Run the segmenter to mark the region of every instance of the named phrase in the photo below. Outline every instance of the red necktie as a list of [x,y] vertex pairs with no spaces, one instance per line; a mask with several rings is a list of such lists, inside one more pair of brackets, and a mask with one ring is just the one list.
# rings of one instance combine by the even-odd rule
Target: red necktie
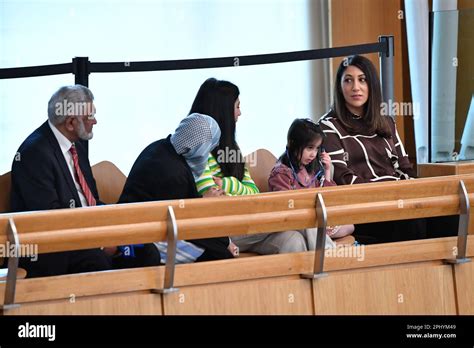
[[82,189],[84,195],[89,206],[94,206],[96,205],[96,201],[88,185],[80,168],[79,163],[78,156],[74,143],[69,150],[71,154],[73,159],[76,176],[77,179]]

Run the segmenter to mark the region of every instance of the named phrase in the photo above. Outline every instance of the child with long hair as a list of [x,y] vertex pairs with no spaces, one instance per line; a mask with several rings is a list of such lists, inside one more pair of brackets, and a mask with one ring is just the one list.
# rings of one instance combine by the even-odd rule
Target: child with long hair
[[[331,159],[328,153],[324,151],[322,145],[325,135],[318,125],[309,119],[295,119],[289,129],[287,137],[287,144],[286,151],[280,156],[279,160],[272,170],[268,180],[270,191],[276,191],[289,190],[322,187],[325,186],[336,186],[335,182],[331,180]],[[342,226],[327,227],[327,235],[333,238],[340,238],[351,234],[354,230],[354,225],[342,225]],[[309,250],[314,249],[311,245],[315,236],[308,235],[310,229],[306,230],[307,238],[308,246]]]

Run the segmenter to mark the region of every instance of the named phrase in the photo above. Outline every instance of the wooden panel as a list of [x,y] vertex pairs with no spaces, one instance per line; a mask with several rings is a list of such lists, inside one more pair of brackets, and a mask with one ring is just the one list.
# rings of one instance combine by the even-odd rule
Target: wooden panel
[[[394,35],[395,46],[394,51],[394,93],[396,102],[411,102],[409,66],[407,50],[405,23],[404,17],[400,19],[400,11],[404,11],[403,0],[356,0],[352,1],[342,0],[331,0],[331,47],[377,42],[379,35]],[[415,149],[412,117],[396,116],[396,122],[400,137],[412,159],[417,155]],[[379,72],[379,62],[378,53],[364,55],[372,61]],[[335,58],[333,62],[333,77],[335,77],[338,65],[343,58]]]
[[107,161],[103,161],[92,166],[92,170],[96,183],[99,195],[101,201],[107,204],[113,204],[117,203],[122,191],[126,181],[126,176],[111,162]]
[[431,177],[451,175],[470,174],[474,174],[474,162],[471,161],[467,162],[458,162],[438,163],[418,164],[418,173],[419,177]]
[[[58,299],[67,300],[71,294],[75,294],[76,298],[88,296],[129,292],[162,288],[163,282],[164,266],[90,273],[19,280],[17,284],[16,302],[21,303]],[[311,272],[314,264],[314,253],[310,252],[262,256],[181,265],[177,266],[175,276],[175,286],[179,287],[272,278],[302,274]],[[328,272],[340,270],[351,270],[444,259],[453,258],[453,251],[456,244],[456,237],[443,238],[364,246],[363,253],[352,252],[352,256],[348,253],[337,253],[326,257],[324,270]],[[474,256],[474,236],[469,236],[467,255],[470,257]],[[0,283],[0,304],[3,303],[5,283]]]
[[458,314],[463,315],[474,315],[474,262],[470,261],[472,262],[457,265],[453,265],[454,271],[456,290],[457,298]]
[[28,304],[24,304],[17,308],[7,311],[5,315],[138,315],[162,315],[162,302],[160,294],[151,294],[148,292],[138,292],[134,293],[113,295],[103,295],[99,297],[93,297],[73,298],[61,300],[39,302]]
[[458,62],[456,76],[455,114],[455,151],[459,152],[461,147],[460,141],[463,134],[464,128],[474,89],[474,66],[472,62],[474,59],[474,28],[474,1],[471,0],[462,2],[458,0],[459,17],[457,45],[457,56]]
[[474,2],[471,0],[457,0],[457,5],[459,10],[472,9],[474,9]]
[[11,173],[9,172],[2,175],[0,177],[0,213],[2,213],[6,212],[10,210],[10,200],[11,178]]
[[462,162],[464,163],[459,163],[457,166],[457,173],[455,174],[473,174],[474,172],[474,162]]
[[249,281],[197,286],[180,289],[178,293],[167,294],[164,298],[164,314],[198,314],[202,315],[211,314],[229,315],[262,314],[266,315],[279,314],[292,314],[309,315],[313,314],[313,309],[311,290],[311,281],[295,278],[276,279],[278,278]]
[[[306,313],[307,303],[312,308],[312,302],[305,296],[308,280],[299,279],[299,274],[312,272],[314,253],[302,253],[275,255],[181,265],[177,267],[175,278],[177,287],[181,289],[185,301],[192,299],[184,307],[180,300],[179,294],[175,294],[174,300],[168,299],[168,313],[256,313]],[[342,255],[326,256],[325,271],[331,272],[328,279],[338,279],[342,276],[346,278],[330,286],[329,292],[340,286],[349,288],[350,292],[366,284],[374,283],[373,288],[383,288],[386,284],[401,284],[408,287],[418,279],[432,287],[431,278],[422,272],[415,272],[409,268],[411,263],[427,261],[432,264],[439,265],[430,261],[452,258],[457,239],[451,237],[445,238],[374,245],[366,246],[362,255]],[[120,298],[125,293],[133,293],[148,294],[147,290],[160,288],[163,283],[163,267],[150,267],[146,268],[100,272],[43,278],[19,280],[17,284],[17,302],[22,304],[21,314],[28,313],[70,313],[70,308],[65,308],[72,294],[78,299],[91,300],[91,296]],[[101,313],[118,306],[117,314],[124,310],[112,300],[96,309],[87,301],[83,306],[84,313]],[[467,255],[472,257],[474,253],[474,237],[470,236]],[[244,300],[248,302],[240,310],[229,307]],[[352,302],[344,305],[350,315],[352,306],[358,306]],[[5,283],[0,283],[0,301],[2,301]],[[465,274],[466,285],[472,282],[472,274]],[[329,296],[326,310],[335,305]],[[284,294],[290,302],[279,302]],[[447,295],[435,289],[434,294],[441,296]],[[49,311],[43,304],[54,304]],[[383,310],[393,310],[384,303]],[[426,291],[418,286],[412,290]],[[264,297],[268,293],[272,294],[268,300]],[[381,274],[382,280],[377,278],[377,274]],[[430,294],[426,301],[432,301]],[[361,281],[359,274],[365,275]],[[355,293],[356,297],[360,298],[361,294]],[[338,293],[336,300],[342,298]],[[392,276],[393,271],[400,272]],[[451,283],[455,277],[450,276]],[[444,278],[437,281],[445,282]]]
[[385,314],[404,314],[455,315],[456,311],[453,279],[451,266],[433,262],[420,266],[413,266],[401,265],[394,269],[355,272],[340,274],[331,274],[327,277],[314,281],[314,301],[316,314],[354,314],[358,315]]
[[[448,194],[450,190],[453,194],[457,188],[453,178],[425,178],[416,180],[374,183],[289,191],[274,192],[257,195],[201,199],[192,199],[117,205],[90,207],[82,209],[66,209],[41,212],[0,215],[0,227],[5,228],[9,217],[14,217],[19,233],[26,233],[52,229],[57,230],[99,226],[161,222],[166,221],[167,206],[174,206],[177,219],[188,219],[198,217],[209,217],[255,213],[264,213],[291,209],[314,208],[315,194],[323,191],[326,204],[334,205],[339,204],[352,204],[374,202],[403,198],[427,197]],[[457,176],[456,180],[463,180],[474,189],[474,175]],[[153,226],[159,231],[164,230],[166,226]]]
[[[61,210],[42,212],[0,215],[0,230],[5,231],[9,216],[14,217],[23,244],[38,244],[40,253],[46,252],[96,247],[118,243],[125,244],[164,240],[166,231],[166,213],[168,205],[175,206],[180,239],[189,239],[259,233],[304,228],[316,225],[315,197],[318,192],[322,193],[327,207],[329,224],[340,224],[395,220],[431,216],[453,215],[459,212],[458,181],[463,179],[470,193],[470,199],[474,205],[474,174],[453,177],[427,178],[407,181],[375,183],[269,193],[258,195],[174,201]],[[6,237],[5,232],[0,237],[0,243],[5,243]],[[126,216],[131,220],[123,220]]]
[[[17,279],[22,279],[26,278],[27,273],[25,269],[21,268],[18,268],[17,271]],[[6,281],[6,280],[8,273],[8,268],[3,268],[1,269],[0,270],[0,281]],[[3,258],[0,258],[0,265],[3,261]]]
[[[164,267],[147,267],[145,268],[129,269],[109,271],[84,273],[58,276],[24,279],[17,281],[15,302],[24,304],[28,302],[54,300],[67,301],[73,296],[76,298],[91,296],[123,293],[150,290],[161,288],[163,284],[163,271]],[[5,286],[5,282],[0,283],[0,304],[3,304]]]
[[426,164],[418,164],[418,176],[422,178],[431,177],[454,175],[456,174],[456,166],[446,164],[436,163],[430,163]]
[[265,149],[259,149],[245,157],[250,174],[260,192],[269,192],[268,183],[268,179],[272,169],[277,161],[277,158],[269,151]]

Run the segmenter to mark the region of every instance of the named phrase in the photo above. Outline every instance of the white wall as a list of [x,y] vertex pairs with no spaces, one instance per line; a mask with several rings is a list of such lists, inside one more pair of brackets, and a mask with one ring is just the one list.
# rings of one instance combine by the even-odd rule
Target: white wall
[[[117,1],[40,0],[35,2],[19,0],[0,0],[0,68],[71,62],[73,56],[88,56],[91,62],[131,61],[181,59],[245,55],[310,49],[310,42],[308,0],[235,0],[231,1],[203,0]],[[97,120],[94,139],[90,143],[90,161],[95,163],[105,159],[113,161],[126,175],[142,149],[151,142],[167,136],[187,114],[200,84],[209,77],[228,80],[238,85],[241,91],[241,115],[237,128],[238,141],[245,154],[263,146],[278,156],[284,150],[287,129],[294,117],[311,117],[311,74],[309,61],[246,67],[142,73],[91,74],[88,85],[96,96]],[[14,154],[21,142],[46,119],[47,102],[54,91],[63,84],[73,84],[73,75],[61,75],[52,77],[0,80],[0,174],[9,171]]]

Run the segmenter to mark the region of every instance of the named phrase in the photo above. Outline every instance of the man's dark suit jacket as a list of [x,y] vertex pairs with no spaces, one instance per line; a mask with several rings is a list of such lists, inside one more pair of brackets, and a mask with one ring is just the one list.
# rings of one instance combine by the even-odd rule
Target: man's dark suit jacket
[[[11,196],[11,211],[15,212],[82,207],[76,187],[58,142],[47,121],[33,132],[20,146],[13,162],[11,174],[12,181]],[[95,271],[107,270],[112,268],[111,258],[98,248],[92,249],[40,254],[37,260],[33,261],[26,257],[20,258],[20,266],[26,269],[28,278]],[[79,165],[87,183],[98,204],[104,204],[98,200],[98,193],[88,158],[84,148],[80,142],[75,143],[79,159]]]
[[[21,145],[13,162],[11,175],[12,179],[11,200],[11,211],[15,212],[80,207],[82,206],[72,177],[57,140],[47,121],[26,138]],[[88,158],[84,148],[80,142],[75,142],[78,155],[80,167],[89,187],[98,203],[103,204],[99,199],[96,185]]]

